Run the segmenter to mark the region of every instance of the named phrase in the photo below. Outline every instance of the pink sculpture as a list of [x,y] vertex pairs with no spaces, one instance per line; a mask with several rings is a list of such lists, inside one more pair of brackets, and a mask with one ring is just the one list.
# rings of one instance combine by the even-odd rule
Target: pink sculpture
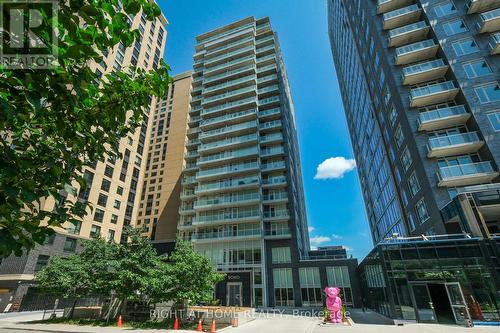
[[330,321],[333,323],[342,323],[342,314],[341,310],[342,306],[342,299],[338,296],[340,292],[340,289],[335,287],[326,287],[324,291],[326,295],[326,306],[329,312],[330,316]]

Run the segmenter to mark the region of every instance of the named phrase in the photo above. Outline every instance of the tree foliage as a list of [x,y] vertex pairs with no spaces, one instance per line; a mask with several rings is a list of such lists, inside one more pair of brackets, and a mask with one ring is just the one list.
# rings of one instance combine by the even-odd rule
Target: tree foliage
[[[140,36],[139,31],[130,29],[128,14],[132,17],[142,10],[150,21],[161,14],[157,5],[146,0],[121,0],[124,13],[120,9],[119,0],[60,0],[56,17],[50,12],[44,12],[42,30],[52,31],[50,27],[54,23],[57,27],[57,65],[49,69],[10,69],[0,66],[0,151],[2,158],[0,165],[0,258],[14,253],[18,255],[41,242],[54,231],[49,227],[58,226],[67,221],[73,222],[88,213],[88,203],[75,200],[67,200],[51,211],[41,210],[43,199],[52,197],[58,202],[63,202],[67,192],[72,198],[76,194],[75,181],[82,187],[86,186],[82,173],[83,168],[110,157],[120,156],[119,141],[140,126],[145,108],[150,104],[150,96],[165,96],[170,80],[167,65],[161,62],[159,68],[149,71],[131,67],[116,70],[101,79],[92,69],[92,63],[99,63],[121,44],[129,48]],[[50,47],[55,45],[47,33],[41,38]],[[5,30],[3,38],[10,38]]]
[[35,277],[38,288],[50,294],[65,297],[73,297],[78,298],[94,295],[108,296],[112,294],[120,300],[122,305],[128,300],[140,300],[154,303],[170,301],[181,303],[188,301],[192,304],[211,300],[215,284],[223,279],[223,275],[216,272],[209,260],[195,251],[189,243],[178,238],[174,252],[168,257],[158,255],[147,238],[141,236],[139,230],[130,228],[127,232],[130,242],[123,244],[118,244],[98,239],[83,242],[83,251],[68,258],[55,258],[43,269]]

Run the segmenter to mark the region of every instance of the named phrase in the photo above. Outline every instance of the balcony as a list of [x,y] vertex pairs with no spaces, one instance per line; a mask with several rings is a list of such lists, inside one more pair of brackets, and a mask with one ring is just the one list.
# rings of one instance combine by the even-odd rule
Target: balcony
[[192,139],[187,142],[187,147],[189,148],[193,148],[198,145],[200,144],[200,140],[198,139]]
[[265,221],[270,220],[274,220],[272,221],[279,220],[288,220],[290,217],[289,211],[286,209],[282,209],[284,210],[277,210],[264,212],[263,216]]
[[440,167],[437,174],[439,182],[438,181],[438,186],[443,187],[452,187],[474,185],[493,181],[499,174],[499,173],[494,170],[491,162],[487,161],[477,163],[463,164],[454,166]]
[[279,108],[274,108],[265,110],[259,112],[258,115],[260,119],[267,118],[279,118],[281,115],[281,109]]
[[228,43],[219,47],[212,49],[207,52],[206,51],[205,59],[209,59],[214,56],[223,52],[233,49],[244,47],[248,45],[253,45],[254,38],[253,36],[249,36],[249,37],[238,39],[236,41]]
[[412,4],[414,2],[411,0],[378,0],[377,5],[377,14],[382,14],[402,7],[405,6]]
[[259,84],[275,80],[279,79],[278,78],[277,74],[273,74],[269,75],[262,77],[257,80],[258,85]]
[[205,153],[217,151],[231,147],[232,148],[239,146],[248,145],[252,143],[257,143],[258,137],[256,133],[241,136],[228,138],[223,140],[207,143],[200,146],[198,150],[199,153]]
[[198,166],[206,165],[211,164],[215,164],[245,157],[258,156],[259,154],[259,150],[258,146],[253,146],[237,150],[220,152],[221,153],[216,153],[211,155],[203,156],[198,159]]
[[198,169],[197,163],[195,162],[189,162],[191,163],[187,163],[184,169],[184,172],[195,171]]
[[281,155],[285,153],[284,148],[285,147],[279,146],[281,147],[277,147],[267,148],[261,149],[261,157],[269,157],[277,155]]
[[421,15],[422,9],[416,4],[408,6],[383,14],[383,29],[385,30],[392,29],[418,21]]
[[210,127],[214,126],[223,125],[221,124],[227,125],[232,124],[246,120],[256,119],[257,113],[257,109],[249,109],[251,110],[246,110],[225,115],[213,118],[205,119],[200,123],[200,127],[205,130]]
[[456,106],[448,107],[420,113],[418,120],[419,127],[419,131],[431,131],[439,129],[446,128],[463,125],[466,123],[471,116],[471,114],[467,112],[464,106],[460,105],[461,106]]
[[227,241],[251,240],[260,239],[262,235],[261,229],[249,229],[247,230],[239,230],[235,231],[229,230],[220,232],[198,233],[193,235],[192,240],[193,243],[203,243],[218,242],[222,240]]
[[220,55],[209,59],[205,59],[205,65],[207,68],[207,70],[211,70],[208,67],[212,66],[215,64],[220,63],[224,60],[228,60],[229,58],[233,58],[233,61],[235,57],[236,58],[240,57],[244,54],[251,54],[255,53],[255,46],[253,45],[249,45],[249,46],[226,53]]
[[258,66],[266,65],[270,64],[274,64],[276,61],[276,57],[274,53],[272,54],[258,58],[257,57],[257,62]]
[[249,105],[257,106],[257,99],[254,97],[249,97],[251,98],[247,98],[239,100],[228,102],[224,104],[215,106],[214,107],[206,108],[201,111],[201,115],[207,115],[224,111],[226,111],[229,109],[241,108],[245,107]]
[[243,86],[250,84],[255,84],[256,82],[256,76],[255,74],[251,74],[238,79],[230,80],[220,84],[209,87],[204,88],[203,90],[203,94],[206,94],[216,92],[220,90],[223,90],[227,88],[235,88]]
[[215,197],[203,198],[196,201],[194,205],[194,209],[198,211],[203,210],[208,210],[216,208],[227,208],[260,203],[261,197],[259,191],[254,191],[252,192],[238,192],[231,194],[223,195]]
[[179,214],[182,215],[191,215],[195,214],[194,208],[190,206],[186,206],[188,207],[180,207],[179,210]]
[[255,55],[251,55],[240,58],[209,68],[205,69],[204,75],[207,76],[214,73],[224,69],[225,70],[229,70],[230,68],[238,66],[241,67],[246,64],[248,65],[251,64],[255,64]]
[[447,82],[438,83],[412,89],[411,88],[410,95],[410,107],[421,107],[430,105],[434,104],[443,103],[454,99],[459,92],[459,88],[456,88],[452,81],[445,81]]
[[468,14],[472,14],[480,12],[482,12],[500,7],[500,2],[497,0],[469,0],[466,4],[467,12]]
[[430,138],[427,145],[428,155],[429,158],[435,158],[448,156],[461,155],[477,152],[485,143],[481,140],[476,132],[467,132],[469,133],[464,133],[442,136]]
[[272,104],[279,103],[280,101],[280,97],[278,96],[274,96],[267,98],[263,99],[259,99],[258,104],[259,106],[263,106]]
[[243,98],[247,97],[254,96],[256,95],[256,91],[255,86],[248,86],[250,87],[245,87],[240,89],[227,91],[227,92],[217,95],[203,98],[202,104],[205,106],[219,102],[232,99],[233,100],[239,98]]
[[231,175],[243,173],[251,171],[256,171],[260,170],[260,164],[256,161],[251,162],[241,163],[232,165],[228,165],[216,168],[209,169],[207,170],[203,170],[199,171],[196,177],[197,180],[204,180],[211,179],[227,175]]
[[500,32],[497,33],[493,34],[492,33],[491,38],[490,44],[491,53],[492,55],[499,54],[500,54]]
[[265,239],[286,239],[291,238],[291,232],[289,228],[285,228],[287,229],[270,230],[266,230],[265,233]]
[[247,122],[224,127],[204,132],[201,133],[199,137],[202,141],[206,139],[215,139],[226,135],[231,133],[234,134],[238,133],[239,134],[243,134],[251,132],[257,128],[257,121],[251,121]]
[[[279,85],[277,84],[273,85],[272,85],[261,88],[257,90],[258,95],[271,94],[278,92],[279,92]],[[261,95],[260,97],[262,97]]]
[[181,200],[185,200],[194,199],[196,197],[196,193],[195,195],[194,190],[191,190],[185,189],[181,194],[180,196]]
[[195,159],[199,157],[200,156],[198,152],[199,151],[194,150],[192,151],[190,151],[186,152],[185,157],[186,160]]
[[257,71],[258,74],[261,74],[265,72],[272,72],[270,71],[276,72],[277,70],[277,66],[275,64],[271,64],[263,67],[258,68]]
[[403,46],[396,49],[396,65],[404,65],[424,60],[435,57],[439,48],[439,46],[431,39],[423,41]]
[[281,120],[273,120],[275,121],[271,121],[259,124],[259,129],[263,131],[268,130],[276,129],[281,128],[282,125]]
[[403,85],[413,85],[442,78],[443,78],[448,70],[449,66],[444,63],[443,59],[438,59],[429,61],[410,66],[403,68]]
[[264,172],[274,171],[278,170],[282,170],[286,169],[286,166],[285,161],[276,161],[267,163],[261,165],[261,170]]
[[253,177],[249,177],[236,179],[230,181],[209,183],[200,185],[196,188],[195,193],[198,195],[202,194],[215,193],[223,191],[234,190],[240,190],[252,188],[258,188],[260,183],[258,175]]
[[232,77],[238,75],[245,73],[251,74],[255,73],[256,66],[254,64],[250,64],[252,65],[249,65],[232,70],[229,70],[220,74],[208,77],[205,78],[204,83],[205,85],[213,82],[225,79],[228,80]]
[[264,204],[275,203],[284,203],[288,202],[288,193],[286,192],[277,192],[279,193],[274,193],[268,194],[263,196],[263,202]]
[[260,137],[260,143],[264,144],[265,143],[274,143],[281,142],[283,141],[283,137],[282,133],[269,133],[271,134],[264,135]]
[[287,182],[286,177],[282,176],[277,176],[279,177],[274,177],[262,180],[262,185],[265,187],[272,187],[274,186],[279,187],[286,186],[287,184]]
[[479,28],[479,32],[481,33],[490,32],[494,32],[500,30],[500,8],[480,14],[480,22],[478,22]]
[[195,225],[200,225],[209,224],[209,225],[225,223],[240,223],[255,222],[260,221],[261,217],[260,209],[257,207],[253,208],[241,209],[235,208],[231,209],[227,209],[217,214],[203,215],[198,216],[193,223]]
[[430,28],[425,21],[422,21],[414,23],[399,28],[393,29],[389,31],[389,47],[396,47],[411,43],[425,38],[429,32]]

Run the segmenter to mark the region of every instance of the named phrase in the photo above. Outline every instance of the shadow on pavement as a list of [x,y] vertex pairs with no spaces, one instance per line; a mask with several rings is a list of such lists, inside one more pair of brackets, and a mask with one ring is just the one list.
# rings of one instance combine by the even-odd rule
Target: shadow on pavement
[[355,324],[380,325],[395,325],[393,320],[378,313],[367,309],[365,313],[360,309],[350,309],[350,316],[352,320]]

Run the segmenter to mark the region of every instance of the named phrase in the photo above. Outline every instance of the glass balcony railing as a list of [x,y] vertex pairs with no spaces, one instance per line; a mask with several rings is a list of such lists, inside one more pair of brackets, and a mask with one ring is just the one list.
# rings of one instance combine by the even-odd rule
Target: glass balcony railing
[[247,87],[235,90],[229,91],[225,93],[205,98],[204,98],[202,103],[205,104],[225,99],[231,97],[247,93],[254,92],[256,90],[254,86],[249,86],[251,87]]
[[281,120],[275,120],[273,121],[267,122],[259,124],[259,128],[262,130],[274,128],[280,127],[282,125]]
[[477,132],[469,132],[465,133],[462,133],[450,135],[434,137],[429,139],[428,148],[429,152],[430,150],[444,148],[457,145],[461,145],[465,144],[476,143],[480,141],[479,137]]
[[397,56],[401,56],[405,55],[409,53],[417,52],[422,50],[436,46],[437,46],[433,39],[430,39],[426,40],[414,43],[396,48],[396,54]]
[[185,155],[186,158],[196,158],[200,156],[198,152],[199,151],[194,150],[192,151],[188,151]]
[[286,192],[277,192],[279,193],[274,193],[268,194],[263,196],[263,201],[278,201],[287,200],[288,198],[288,193]]
[[275,60],[276,58],[277,57],[273,54],[269,55],[263,57],[257,58],[257,63],[259,63],[269,60]]
[[276,147],[274,148],[262,149],[261,151],[261,155],[262,157],[266,157],[279,154],[284,154],[284,147]]
[[236,40],[235,42],[228,43],[224,45],[210,50],[206,53],[205,57],[208,58],[209,58],[210,55],[229,49],[238,45],[253,41],[255,37],[251,36],[245,38]]
[[228,126],[225,127],[212,130],[203,132],[200,134],[200,138],[204,138],[221,135],[233,132],[257,127],[257,122],[255,121],[250,121],[244,123]]
[[212,223],[217,223],[229,221],[234,221],[252,219],[257,219],[261,217],[260,207],[256,206],[257,207],[243,208],[236,208],[224,210],[218,213],[212,214],[203,215],[199,215],[196,219],[195,224]]
[[498,1],[496,0],[468,0],[466,4],[467,12],[468,14],[479,13],[477,12],[482,12],[493,9],[498,6]]
[[225,238],[241,238],[253,236],[261,236],[262,234],[261,229],[248,229],[246,230],[236,230],[238,231],[229,230],[220,232],[198,233],[193,235],[193,240],[205,240]]
[[242,163],[237,164],[224,166],[216,168],[209,169],[198,172],[197,177],[198,178],[208,177],[217,175],[234,173],[237,172],[243,172],[260,168],[259,162],[255,161],[250,162]]
[[270,116],[277,115],[281,114],[281,109],[279,108],[271,108],[273,109],[263,110],[265,111],[260,111],[258,115],[260,116],[258,117],[265,117]]
[[210,155],[200,157],[198,160],[198,165],[211,162],[215,162],[224,160],[237,158],[250,156],[259,154],[259,150],[258,147],[250,147],[246,148],[232,151],[226,151]]
[[213,82],[224,78],[242,73],[253,69],[254,71],[257,67],[253,64],[252,64],[250,65],[249,65],[232,70],[227,71],[223,73],[208,77],[205,78],[204,82],[205,84]]
[[243,57],[233,60],[224,63],[213,67],[207,68],[204,73],[206,75],[215,71],[228,67],[238,64],[243,63],[250,60],[255,60],[255,55],[249,55],[244,57]]
[[201,116],[191,116],[189,122],[191,123],[193,123],[197,122],[201,120]]
[[200,125],[203,126],[207,126],[220,123],[220,122],[224,122],[235,119],[247,117],[246,116],[254,115],[258,114],[256,109],[252,109],[250,110],[246,110],[239,112],[232,113],[225,115],[213,118],[206,119],[201,122]]
[[285,161],[274,161],[276,162],[265,163],[261,165],[261,169],[264,171],[268,171],[272,170],[281,169],[286,167]]
[[413,23],[402,27],[389,30],[389,47],[397,46],[401,46],[399,45],[404,44],[410,43],[421,37],[425,37],[426,34],[429,29],[429,27],[425,21],[418,21],[420,22]]
[[280,237],[287,236],[291,236],[291,232],[289,228],[282,228],[284,229],[270,230],[266,230],[265,232],[265,236],[274,237]]
[[416,4],[415,4],[405,7],[383,14],[383,20],[386,21],[397,18],[398,17],[406,15],[406,14],[420,10],[419,6]]
[[258,25],[256,28],[257,31],[259,31],[263,29],[271,29],[271,27],[270,23],[266,23],[264,24]]
[[290,216],[289,211],[285,209],[286,210],[277,210],[264,212],[264,214],[263,214],[265,219],[282,218],[289,218]]
[[[410,90],[410,98],[412,107],[429,105],[430,104],[435,104],[449,100],[454,98],[458,90],[452,80],[446,82],[438,83],[420,87],[416,88]],[[444,95],[444,98],[437,98],[436,95]],[[451,92],[456,92],[452,95]],[[450,94],[446,93],[450,92]]]
[[269,92],[274,92],[279,91],[279,87],[276,83],[276,85],[272,85],[259,89],[258,90],[258,94],[263,94]]
[[403,75],[406,77],[418,74],[429,71],[446,66],[443,60],[444,59],[437,59],[435,60],[426,62],[410,66],[403,68]]
[[262,106],[273,103],[281,101],[279,96],[273,96],[268,98],[263,99],[259,99],[258,104],[259,102],[259,106]]
[[265,72],[269,70],[273,70],[275,71],[277,70],[277,66],[274,64],[270,64],[272,65],[267,65],[263,67],[258,68],[257,71],[259,73]]
[[274,177],[266,179],[263,179],[262,182],[263,185],[271,185],[286,184],[286,177],[282,176],[277,176],[279,177]]
[[239,100],[230,102],[220,105],[214,107],[206,108],[205,108],[201,111],[201,115],[206,115],[212,113],[221,111],[227,109],[240,106],[243,105],[257,102],[257,98],[253,97],[243,99]]
[[486,32],[492,32],[496,31],[500,29],[500,8],[493,10],[483,13],[480,14],[480,22],[478,23],[480,30],[481,33]]
[[232,194],[214,197],[212,197],[205,199],[201,199],[197,201],[194,205],[195,208],[208,207],[218,206],[223,205],[229,205],[238,203],[253,202],[260,201],[261,196],[257,190],[253,192],[239,192]]
[[463,164],[452,166],[444,167],[440,167],[438,172],[438,176],[441,181],[454,178],[461,177],[473,176],[479,174],[491,174],[495,172],[493,168],[492,163],[488,161],[483,162],[473,163],[467,164]]
[[271,36],[266,37],[258,39],[257,38],[257,42],[256,40],[257,44],[261,44],[266,42],[269,41],[273,40],[274,42],[274,36],[271,35]]
[[272,50],[275,50],[275,46],[273,45],[268,45],[270,46],[260,47],[262,48],[257,48],[256,53],[257,51],[257,54]]
[[187,146],[192,146],[200,144],[200,140],[198,139],[191,139],[193,140],[189,140],[187,144]]
[[276,141],[281,141],[283,140],[283,136],[282,133],[272,133],[270,134],[261,136],[260,138],[260,142],[262,143],[266,143]]
[[221,39],[235,33],[245,30],[253,28],[255,26],[253,22],[249,23],[242,26],[236,27],[225,32],[219,34],[213,35],[213,36],[198,40],[198,44],[205,43],[205,44],[218,39]]
[[[255,46],[251,45],[228,53],[225,53],[219,56],[208,59],[205,60],[205,66],[207,67],[211,64],[220,60],[239,55],[240,54],[245,53],[251,51],[255,51]],[[210,67],[206,69],[210,70]]]
[[212,142],[201,145],[198,149],[198,151],[204,151],[212,149],[220,148],[232,145],[234,145],[251,142],[257,140],[257,135],[256,133],[252,133],[247,135],[230,138],[219,141]]
[[419,127],[425,130],[432,130],[440,128],[435,126],[431,127],[431,123],[442,122],[444,127],[450,127],[455,125],[459,125],[463,122],[455,123],[452,118],[463,118],[464,123],[470,116],[470,115],[462,104],[458,106],[454,106],[442,108],[430,111],[424,112],[419,113]]
[[227,88],[245,82],[251,81],[256,79],[256,75],[255,74],[251,75],[250,75],[234,80],[227,81],[221,84],[216,85],[211,87],[204,88],[203,93],[204,94],[219,90],[220,89]]
[[500,32],[498,32],[491,35],[491,40],[489,44],[490,45],[491,53],[492,54],[499,54],[500,52]]
[[272,75],[268,75],[258,79],[257,82],[260,83],[261,83],[273,80],[277,80],[278,78],[277,74],[270,74]]
[[257,185],[261,182],[259,176],[255,175],[256,176],[251,176],[239,178],[228,180],[213,182],[202,184],[197,187],[195,192],[196,194],[204,192],[212,191],[225,190],[233,188],[236,188],[244,186]]

